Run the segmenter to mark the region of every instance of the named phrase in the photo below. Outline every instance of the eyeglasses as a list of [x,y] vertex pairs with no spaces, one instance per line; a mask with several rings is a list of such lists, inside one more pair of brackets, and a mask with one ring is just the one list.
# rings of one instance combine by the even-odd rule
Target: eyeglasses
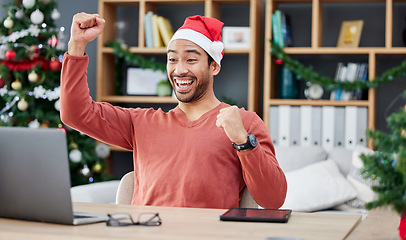
[[114,214],[108,214],[109,219],[107,220],[106,225],[109,226],[128,226],[133,225],[154,226],[158,226],[162,224],[162,221],[158,213],[143,213],[138,216],[138,221],[135,222],[132,218],[130,214],[124,213],[118,213]]

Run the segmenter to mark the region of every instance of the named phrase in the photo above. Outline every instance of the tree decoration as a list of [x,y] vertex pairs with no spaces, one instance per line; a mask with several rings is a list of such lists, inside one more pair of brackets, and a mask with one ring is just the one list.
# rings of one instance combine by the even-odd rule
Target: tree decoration
[[14,23],[10,16],[6,18],[3,23],[4,27],[8,28],[6,29],[11,29],[13,27]]
[[29,106],[27,101],[23,98],[24,99],[22,99],[18,102],[17,106],[20,111],[25,111],[27,110]]
[[55,48],[57,46],[58,42],[58,40],[54,34],[48,41],[48,45],[53,48]]
[[[92,167],[97,163],[101,164],[101,169],[105,169],[105,160],[109,152],[102,158],[96,155],[96,145],[95,140],[62,124],[60,117],[60,79],[61,57],[64,53],[67,39],[63,33],[64,27],[56,28],[54,21],[60,14],[57,10],[56,0],[13,0],[3,5],[9,13],[1,19],[0,32],[0,126],[17,126],[39,128],[58,128],[66,132],[68,146],[68,152],[72,154],[69,161],[71,181],[72,186],[108,180],[112,178],[102,171],[98,172],[93,171],[90,178],[83,176],[81,172],[85,164]],[[13,22],[12,29],[6,28],[8,16]]]
[[51,70],[54,71],[59,71],[61,69],[62,65],[62,63],[58,60],[54,58],[53,58],[49,64]]
[[27,9],[29,9],[35,6],[35,2],[36,4],[35,0],[22,0],[22,2],[23,6]]
[[25,16],[24,11],[25,10],[19,9],[18,9],[15,14],[15,17],[20,20]]
[[36,24],[40,24],[42,23],[44,19],[44,15],[41,11],[37,9],[38,10],[33,11],[30,16],[30,19],[32,23]]
[[33,71],[29,73],[28,76],[28,80],[32,83],[36,83],[39,79],[39,78],[38,74],[34,71]]
[[56,20],[60,18],[60,14],[58,10],[56,8],[52,10],[51,17],[53,20]]
[[13,50],[7,50],[5,54],[5,57],[10,60],[14,59],[16,55],[16,52]]
[[400,78],[406,77],[406,60],[401,63],[400,65],[388,70],[379,76],[376,77],[371,81],[354,80],[353,82],[347,81],[336,81],[329,77],[323,76],[318,73],[313,71],[311,67],[306,67],[298,61],[294,60],[288,55],[287,55],[279,45],[271,41],[271,45],[272,49],[271,54],[282,61],[285,67],[289,69],[295,73],[298,79],[302,79],[307,81],[311,83],[315,83],[321,85],[325,89],[332,91],[340,88],[347,91],[359,91],[363,89],[372,88],[377,88],[380,84],[392,82]]
[[22,87],[22,83],[17,79],[11,84],[11,88],[14,90],[20,90]]

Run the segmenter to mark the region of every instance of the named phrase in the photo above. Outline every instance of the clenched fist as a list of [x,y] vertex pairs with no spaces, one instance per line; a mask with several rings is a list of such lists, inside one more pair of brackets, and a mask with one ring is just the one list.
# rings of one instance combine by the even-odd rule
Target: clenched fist
[[71,34],[69,42],[68,51],[69,54],[75,56],[81,56],[84,54],[87,43],[93,40],[102,33],[105,24],[105,20],[101,18],[98,14],[89,14],[82,12],[74,15],[72,22],[71,29]]
[[237,144],[242,144],[246,142],[248,134],[243,125],[242,119],[240,113],[240,111],[237,106],[232,106],[230,107],[224,108],[220,110],[220,112],[217,117],[216,126],[224,130],[226,134],[232,142],[236,143]]

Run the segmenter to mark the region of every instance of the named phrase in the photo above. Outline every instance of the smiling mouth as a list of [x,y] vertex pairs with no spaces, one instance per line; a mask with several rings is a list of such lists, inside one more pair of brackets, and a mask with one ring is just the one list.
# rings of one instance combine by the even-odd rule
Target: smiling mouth
[[177,87],[181,90],[185,90],[191,86],[194,81],[195,80],[181,80],[177,79],[175,80]]

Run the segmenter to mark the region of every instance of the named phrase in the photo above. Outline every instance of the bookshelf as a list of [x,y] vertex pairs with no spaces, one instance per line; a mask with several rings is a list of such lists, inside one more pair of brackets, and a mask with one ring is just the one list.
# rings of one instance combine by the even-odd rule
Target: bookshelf
[[[134,45],[129,46],[130,52],[148,57],[155,57],[164,59],[166,55],[166,48],[147,48],[145,42],[144,16],[149,11],[157,12],[161,6],[168,6],[169,9],[175,11],[179,8],[185,9],[192,8],[185,14],[171,14],[165,11],[165,16],[171,21],[174,31],[183,24],[184,19],[188,16],[198,14],[217,18],[222,20],[222,14],[223,8],[232,5],[245,5],[249,11],[249,21],[245,24],[251,28],[251,47],[246,49],[224,49],[225,57],[229,59],[235,56],[243,56],[248,58],[248,75],[245,80],[247,83],[247,108],[251,111],[260,112],[260,99],[257,97],[260,92],[261,63],[263,22],[263,0],[167,0],[99,0],[99,13],[106,21],[105,31],[98,37],[97,54],[97,79],[96,83],[97,89],[96,95],[97,101],[106,101],[114,104],[131,103],[139,103],[176,104],[177,100],[171,97],[143,96],[119,96],[114,94],[114,82],[116,69],[114,69],[114,57],[112,49],[104,46],[107,42],[115,39],[116,33],[114,24],[117,20],[117,12],[120,8],[129,7],[136,12],[137,18],[130,23],[131,27],[136,33],[136,39]],[[170,15],[177,15],[176,19],[172,19]],[[222,67],[222,71],[227,70]]]
[[[300,13],[297,15],[304,16],[306,15],[310,17],[303,17],[302,21],[308,23],[307,32],[301,31],[302,35],[292,37],[305,39],[293,47],[285,47],[283,50],[293,58],[305,59],[328,60],[330,64],[335,64],[343,59],[350,59],[354,57],[361,59],[368,64],[368,79],[371,80],[377,76],[382,63],[379,59],[384,56],[406,56],[406,48],[402,46],[393,44],[395,34],[399,34],[399,30],[395,33],[394,24],[394,3],[397,0],[376,0],[372,1],[362,0],[353,1],[343,0],[303,0],[299,1],[279,0],[266,0],[265,21],[264,69],[263,114],[264,121],[269,127],[269,112],[271,106],[287,105],[294,106],[303,106],[307,105],[314,106],[348,106],[367,107],[368,111],[368,121],[367,126],[371,129],[375,128],[376,102],[376,91],[373,89],[369,89],[365,100],[338,101],[325,99],[319,100],[297,99],[282,99],[278,98],[277,91],[278,83],[277,68],[274,57],[270,55],[271,49],[270,41],[272,38],[272,14],[278,9],[299,6],[305,14]],[[383,9],[377,20],[382,26],[383,31],[375,34],[382,37],[382,44],[370,43],[364,44],[361,42],[360,47],[354,48],[338,48],[330,42],[324,41],[327,34],[331,34],[331,32],[323,33],[323,31],[332,31],[322,26],[330,23],[325,21],[335,21],[330,12],[330,18],[324,18],[323,14],[326,9],[325,5],[332,4],[342,8],[349,7],[354,3],[361,4],[375,4],[373,5],[366,5]],[[329,72],[324,72],[326,76],[334,77],[335,66],[332,66]],[[315,69],[323,73],[322,69]],[[368,12],[368,7],[363,10]],[[371,142],[369,142],[369,147],[372,147]],[[337,34],[340,30],[338,25]],[[364,31],[369,31],[364,27]]]

